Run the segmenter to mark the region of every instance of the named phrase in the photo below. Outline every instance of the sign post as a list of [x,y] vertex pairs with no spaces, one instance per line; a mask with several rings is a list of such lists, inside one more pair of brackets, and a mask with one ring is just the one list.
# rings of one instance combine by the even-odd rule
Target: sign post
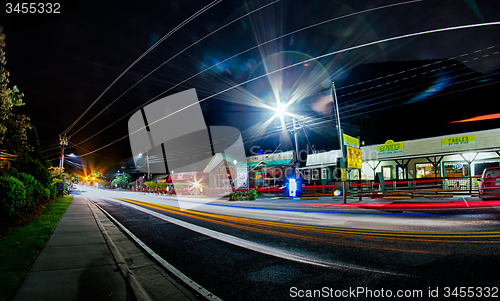
[[337,128],[341,153],[340,163],[341,173],[342,188],[343,204],[346,204],[346,189],[347,173],[349,169],[361,169],[362,159],[360,147],[360,139],[352,137],[343,133],[341,126],[339,112],[338,108],[338,104],[334,82],[332,82],[332,96],[335,107],[336,112]]
[[[333,81],[331,86],[332,92],[332,98],[335,106],[336,114],[337,125],[337,129],[339,140],[339,146],[341,150],[341,154],[340,163],[343,171],[346,167],[345,157],[346,158],[344,147],[343,134],[341,127],[339,112],[338,107],[338,102],[336,94],[335,85]],[[346,204],[346,179],[343,178],[345,177],[341,177],[342,179],[342,194],[343,204]]]

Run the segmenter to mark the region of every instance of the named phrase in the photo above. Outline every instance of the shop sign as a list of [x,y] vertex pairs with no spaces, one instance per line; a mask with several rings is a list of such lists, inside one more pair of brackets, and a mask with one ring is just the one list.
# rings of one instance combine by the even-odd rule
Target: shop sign
[[360,148],[360,144],[359,139],[353,137],[346,134],[343,134],[344,145],[356,148]]
[[456,136],[458,137],[445,138],[441,139],[442,145],[442,146],[446,146],[461,145],[475,143],[475,136],[473,135],[468,135],[464,136]]
[[392,140],[388,140],[382,145],[377,145],[376,147],[377,155],[393,154],[398,153],[402,153],[404,150],[404,142],[395,142]]
[[362,167],[362,153],[360,149],[348,146],[347,147],[347,167],[350,168],[357,169],[361,169]]
[[454,170],[461,170],[463,168],[463,164],[459,163],[455,164],[454,164],[452,168]]
[[248,186],[248,175],[247,168],[237,168],[237,181],[236,186],[240,188],[247,188]]

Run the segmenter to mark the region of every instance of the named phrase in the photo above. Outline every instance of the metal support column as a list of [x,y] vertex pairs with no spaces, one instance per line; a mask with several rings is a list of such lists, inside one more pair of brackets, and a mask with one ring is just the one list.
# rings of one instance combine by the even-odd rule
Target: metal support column
[[[334,82],[332,82],[331,91],[332,89],[332,97],[336,111],[337,129],[339,140],[339,144],[341,152],[341,168],[344,169],[346,168],[345,155],[345,151],[342,132],[339,113],[338,107],[338,103],[335,86]],[[342,182],[342,186],[343,204],[346,204],[346,184],[344,180]]]

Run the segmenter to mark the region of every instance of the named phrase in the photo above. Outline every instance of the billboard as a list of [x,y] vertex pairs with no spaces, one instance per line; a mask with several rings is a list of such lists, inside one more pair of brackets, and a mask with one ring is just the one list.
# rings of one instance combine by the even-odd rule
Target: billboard
[[362,167],[362,154],[361,149],[356,148],[348,146],[346,146],[347,150],[347,168],[356,169],[361,169]]
[[360,148],[360,143],[358,138],[355,138],[346,134],[343,134],[343,139],[345,147],[346,146],[354,147],[355,148]]

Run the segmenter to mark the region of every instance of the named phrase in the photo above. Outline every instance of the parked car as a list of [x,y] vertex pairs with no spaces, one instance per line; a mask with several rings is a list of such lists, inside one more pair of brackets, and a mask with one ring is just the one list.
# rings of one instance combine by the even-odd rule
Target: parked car
[[491,168],[486,168],[483,172],[482,176],[478,179],[479,183],[479,196],[483,201],[487,197],[500,197],[500,167],[493,167]]

